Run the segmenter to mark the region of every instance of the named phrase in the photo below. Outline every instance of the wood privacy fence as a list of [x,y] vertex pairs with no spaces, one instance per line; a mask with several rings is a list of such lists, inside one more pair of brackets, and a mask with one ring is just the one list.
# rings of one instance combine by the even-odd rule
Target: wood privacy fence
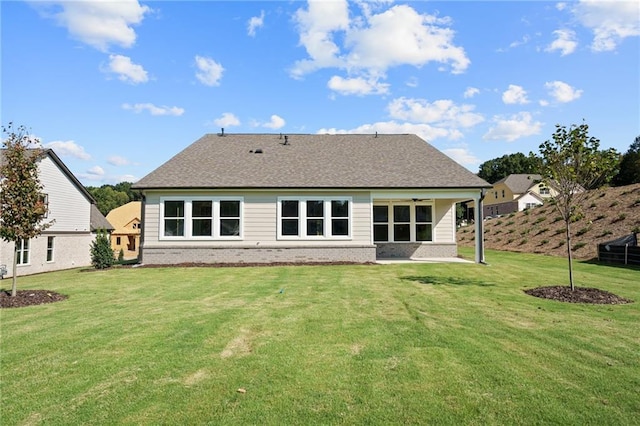
[[603,262],[616,263],[628,265],[640,265],[640,247],[638,247],[636,234],[631,234],[611,241],[598,244],[598,259]]

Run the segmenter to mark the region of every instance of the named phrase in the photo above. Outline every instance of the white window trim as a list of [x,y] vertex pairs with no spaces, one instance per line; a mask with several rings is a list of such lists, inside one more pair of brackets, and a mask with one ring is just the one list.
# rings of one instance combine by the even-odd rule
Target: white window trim
[[[277,240],[296,240],[300,241],[309,240],[352,240],[353,214],[353,204],[352,197],[344,196],[283,196],[277,198]],[[307,230],[306,201],[322,201],[324,204],[324,214],[323,218],[324,231],[322,236],[310,236],[306,235]],[[339,235],[333,236],[331,233],[332,226],[331,201],[348,201],[348,235]],[[299,234],[295,236],[289,235],[282,235],[282,201],[299,201],[298,222],[298,228]],[[336,219],[344,219],[344,217],[336,217]]]
[[[243,223],[244,213],[244,197],[230,196],[218,196],[214,197],[200,196],[189,196],[185,197],[177,196],[160,197],[159,234],[159,240],[178,241],[232,241],[243,240],[243,235],[244,227]],[[211,236],[192,236],[192,203],[195,201],[212,201],[212,219],[213,223]],[[166,201],[184,201],[184,236],[164,236],[165,228],[164,205]],[[239,201],[239,236],[221,236],[220,233],[220,216],[220,201]]]
[[[54,236],[48,236],[47,239],[47,244],[45,256],[45,260],[48,256],[49,253],[49,249],[51,252],[51,260],[46,260],[46,263],[54,263],[55,261],[55,250],[56,240]],[[51,249],[50,250],[48,244],[49,243],[49,239],[51,239],[52,243]]]
[[[374,244],[384,244],[388,243],[399,244],[432,244],[436,242],[435,221],[435,203],[432,201],[388,201],[386,202],[374,202],[373,206],[387,206],[389,213],[387,225],[388,227],[388,234],[391,239],[394,235],[394,231],[393,227],[395,223],[393,219],[393,207],[396,205],[410,205],[410,241],[396,241],[392,240],[384,241],[374,241]],[[432,232],[432,241],[416,241],[416,224],[431,224]],[[415,208],[417,206],[431,206],[432,219],[431,222],[417,222]],[[400,223],[407,223],[405,222],[397,222]],[[372,224],[373,222],[373,215],[372,217]]]
[[[23,240],[25,239],[21,239],[20,242],[21,244],[19,250],[18,249],[19,255],[17,265],[18,266],[30,266],[31,264],[31,240],[29,239]],[[24,263],[21,263],[23,256],[24,251],[26,251],[28,254],[28,262]],[[28,242],[28,249],[24,250],[24,240]],[[13,254],[15,257],[15,252]]]

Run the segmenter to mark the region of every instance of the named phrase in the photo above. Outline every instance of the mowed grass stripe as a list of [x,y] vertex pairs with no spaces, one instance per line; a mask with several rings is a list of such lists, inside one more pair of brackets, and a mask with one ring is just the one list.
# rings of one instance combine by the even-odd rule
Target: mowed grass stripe
[[[96,272],[67,271],[20,278],[19,288],[48,289],[70,295],[64,302],[28,308],[1,310],[2,424],[355,424],[440,423],[444,424],[585,423],[634,424],[640,411],[640,337],[638,304],[611,306],[575,305],[534,298],[523,293],[525,288],[566,283],[566,259],[488,251],[489,266],[469,264],[425,264],[235,268],[133,268]],[[639,270],[578,263],[575,268],[577,285],[598,287],[640,301]]]

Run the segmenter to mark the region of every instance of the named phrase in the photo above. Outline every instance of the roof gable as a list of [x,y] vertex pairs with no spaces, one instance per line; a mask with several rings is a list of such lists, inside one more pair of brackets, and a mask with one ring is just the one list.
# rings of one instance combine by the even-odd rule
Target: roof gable
[[345,135],[319,135],[297,134],[285,136],[274,134],[227,134],[223,135],[207,134],[132,186],[141,189],[184,188],[387,188],[486,188],[490,185],[415,135]]
[[533,185],[538,183],[542,179],[541,175],[537,174],[512,174],[496,182],[493,186],[500,184],[505,184],[515,195],[525,193]]

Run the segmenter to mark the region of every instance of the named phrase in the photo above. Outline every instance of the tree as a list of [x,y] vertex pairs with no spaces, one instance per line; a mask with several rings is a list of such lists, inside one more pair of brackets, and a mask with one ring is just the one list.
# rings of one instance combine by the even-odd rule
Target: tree
[[108,236],[106,230],[99,230],[95,239],[92,243],[90,251],[92,265],[97,269],[105,269],[110,267],[115,263],[114,253],[110,245]]
[[511,174],[536,173],[540,173],[541,165],[540,159],[534,155],[525,156],[523,153],[516,153],[502,156],[485,162],[480,165],[478,176],[492,184]]
[[615,177],[612,183],[617,186],[621,186],[640,183],[640,136],[637,136],[627,152],[623,156],[620,163],[619,172]]
[[139,191],[132,190],[131,187],[132,183],[128,182],[122,182],[115,185],[106,184],[99,187],[86,187],[87,190],[96,201],[98,209],[105,215],[106,215],[112,210],[131,201],[141,200],[141,195]]
[[0,236],[3,240],[14,243],[12,289],[11,294],[14,298],[17,292],[16,287],[17,264],[19,252],[19,243],[35,237],[52,225],[54,221],[43,222],[47,209],[41,193],[43,188],[38,176],[38,162],[42,156],[43,152],[41,148],[32,148],[34,141],[23,126],[19,126],[16,130],[10,122],[7,127],[2,126],[2,132],[8,136],[3,142],[3,156],[0,168]]
[[540,145],[540,149],[542,164],[541,174],[546,185],[555,189],[557,193],[553,200],[553,204],[565,222],[565,231],[568,261],[570,288],[574,291],[574,285],[572,265],[571,222],[579,212],[579,207],[587,194],[587,190],[607,183],[613,175],[619,160],[619,154],[613,149],[599,151],[599,140],[588,135],[588,125],[584,123],[580,125],[571,125],[568,129],[564,126],[556,125],[556,130],[551,139],[546,141]]

